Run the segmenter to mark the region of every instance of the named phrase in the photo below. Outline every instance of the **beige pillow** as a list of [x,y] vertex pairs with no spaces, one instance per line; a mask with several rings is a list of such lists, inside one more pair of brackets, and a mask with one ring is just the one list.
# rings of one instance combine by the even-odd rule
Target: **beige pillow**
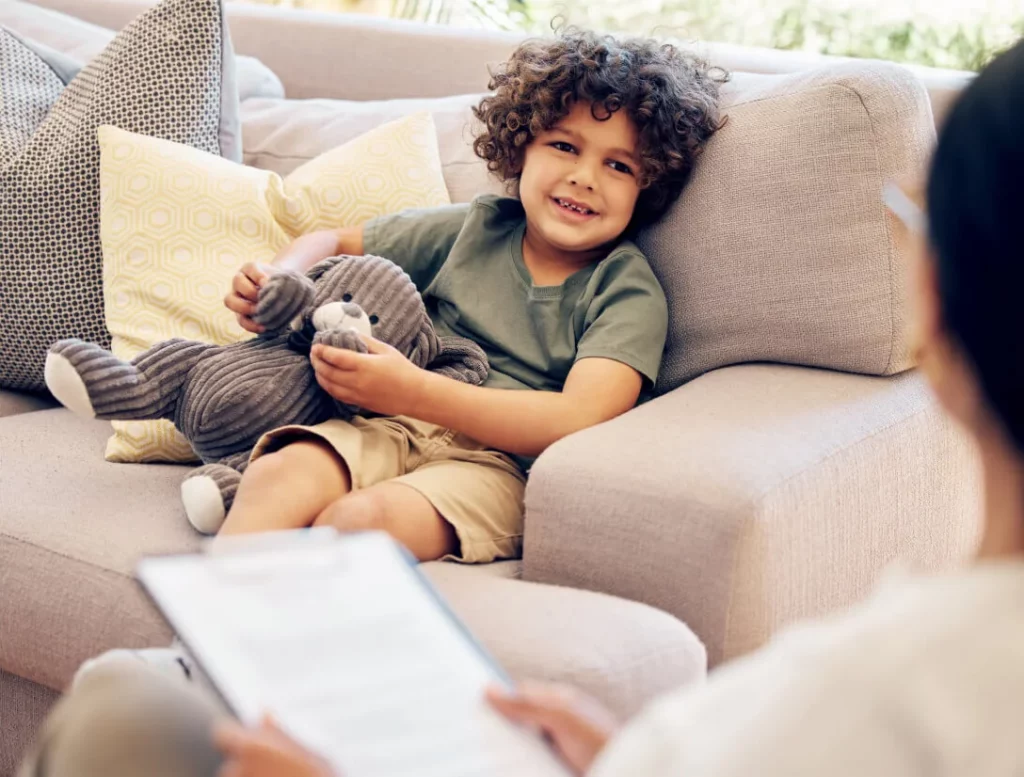
[[[101,235],[104,259],[104,294],[106,323],[112,335],[112,351],[128,360],[157,342],[177,336],[223,345],[248,337],[222,302],[235,272],[247,260],[268,261],[294,237],[314,230],[360,224],[374,217],[414,207],[432,207],[450,203],[441,172],[433,120],[429,114],[418,113],[384,125],[309,161],[283,179],[275,173],[247,167],[184,146],[103,126],[99,132],[101,155]],[[187,442],[168,421],[114,422],[115,433],[107,447],[108,461],[191,461],[196,458]]]
[[475,120],[470,109],[481,100],[482,94],[465,94],[451,97],[358,102],[328,99],[289,100],[273,99],[249,100],[241,106],[245,163],[284,175],[319,154],[383,123],[421,111],[429,112],[434,118],[445,180],[452,202],[468,202],[481,193],[503,194],[505,190],[500,181],[488,174],[484,162],[474,155],[471,145]]
[[934,140],[934,126],[927,93],[918,79],[898,65],[868,62],[838,64],[805,73],[775,76],[738,75],[723,96],[729,122],[711,141],[681,199],[661,222],[643,233],[639,240],[669,297],[670,333],[658,389],[666,391],[710,369],[741,362],[770,361],[822,367],[873,375],[891,375],[911,367],[905,335],[904,258],[895,239],[894,225],[881,200],[884,183],[923,172]]

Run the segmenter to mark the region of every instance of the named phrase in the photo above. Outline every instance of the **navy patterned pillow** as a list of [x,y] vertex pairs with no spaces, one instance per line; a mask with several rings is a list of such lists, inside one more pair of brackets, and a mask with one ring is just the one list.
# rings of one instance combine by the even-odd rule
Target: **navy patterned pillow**
[[66,87],[56,68],[14,36],[0,28],[0,387],[44,392],[43,368],[47,347],[57,340],[74,336],[109,347],[110,337],[104,322],[100,217],[99,152],[95,130],[106,124],[188,145],[236,159],[240,137],[233,63],[221,0],[164,0],[122,30],[100,56],[88,64]]

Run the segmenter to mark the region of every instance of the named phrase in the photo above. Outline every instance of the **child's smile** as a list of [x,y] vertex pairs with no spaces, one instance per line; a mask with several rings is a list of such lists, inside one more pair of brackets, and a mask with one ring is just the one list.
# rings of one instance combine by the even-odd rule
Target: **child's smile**
[[526,150],[519,191],[527,219],[527,239],[530,249],[551,259],[560,256],[571,264],[589,263],[587,254],[619,239],[630,223],[639,193],[640,164],[637,158],[637,130],[625,111],[618,111],[603,121],[594,118],[590,103],[580,102],[553,128],[536,136]]

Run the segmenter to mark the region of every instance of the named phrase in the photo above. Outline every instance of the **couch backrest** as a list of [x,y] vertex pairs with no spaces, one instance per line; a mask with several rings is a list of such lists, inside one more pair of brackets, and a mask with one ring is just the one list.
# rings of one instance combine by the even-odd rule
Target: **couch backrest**
[[[659,388],[666,391],[710,369],[746,361],[776,361],[879,375],[891,375],[910,367],[905,331],[904,267],[894,225],[881,200],[882,185],[923,172],[936,131],[928,91],[910,69],[889,63],[814,58],[812,68],[793,73],[757,74],[737,71],[723,93],[723,106],[731,120],[712,140],[683,196],[664,220],[642,234],[639,241],[665,289],[670,308],[670,334]],[[341,16],[294,13],[229,5],[239,49],[257,54],[277,70],[293,94],[327,92],[361,99],[248,100],[241,106],[246,163],[283,173],[385,121],[421,109],[434,114],[446,182],[453,201],[465,201],[482,191],[501,191],[470,147],[471,107],[486,86],[481,63],[502,59],[517,37]],[[136,0],[92,0],[87,6],[93,20],[116,27],[140,7]],[[274,58],[281,48],[292,45],[298,29],[306,57]],[[268,22],[280,15],[286,22],[275,27]],[[263,37],[273,31],[281,46]],[[72,0],[42,0],[52,6]],[[470,94],[438,96],[457,90]]]
[[[429,25],[350,14],[327,13],[234,3],[228,6],[230,28],[237,52],[259,58],[281,78],[289,98],[323,97],[354,100],[435,97],[486,91],[488,65],[501,62],[523,37],[519,34]],[[777,74],[795,72],[839,62],[841,58],[715,43],[700,46],[711,62],[734,72]],[[156,0],[33,0],[38,3],[103,26],[118,29]],[[971,73],[914,66],[906,66],[926,85],[937,122],[944,116],[953,99],[971,77]]]

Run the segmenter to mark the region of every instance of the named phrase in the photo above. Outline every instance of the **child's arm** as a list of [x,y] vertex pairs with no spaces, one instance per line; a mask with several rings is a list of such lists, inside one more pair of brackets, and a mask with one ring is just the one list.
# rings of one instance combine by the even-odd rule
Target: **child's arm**
[[260,287],[275,270],[288,269],[303,273],[319,262],[327,258],[343,254],[363,256],[363,226],[358,226],[313,232],[299,237],[279,252],[270,265],[259,264],[254,262],[246,263],[233,278],[231,290],[224,300],[226,306],[235,314],[240,326],[250,332],[259,333],[264,329],[253,320]]
[[371,353],[365,354],[317,346],[312,353],[319,384],[336,398],[387,415],[407,415],[460,431],[488,446],[514,454],[535,456],[562,437],[618,416],[635,406],[642,387],[642,378],[636,370],[615,360],[603,358],[582,358],[572,368],[561,392],[495,389],[469,385],[418,368],[393,348],[374,340],[367,341]]

